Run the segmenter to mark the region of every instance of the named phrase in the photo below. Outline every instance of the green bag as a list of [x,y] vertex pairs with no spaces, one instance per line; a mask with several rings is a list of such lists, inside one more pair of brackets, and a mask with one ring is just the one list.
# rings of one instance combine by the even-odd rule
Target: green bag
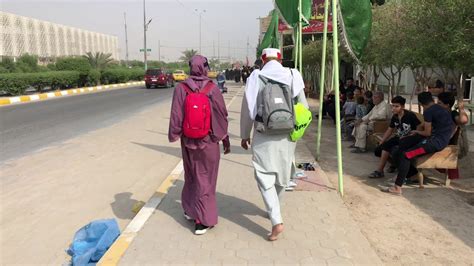
[[312,115],[311,111],[306,108],[302,103],[298,103],[294,106],[295,126],[293,132],[290,134],[291,140],[295,142],[296,141],[302,138],[306,129],[310,124],[312,120]]

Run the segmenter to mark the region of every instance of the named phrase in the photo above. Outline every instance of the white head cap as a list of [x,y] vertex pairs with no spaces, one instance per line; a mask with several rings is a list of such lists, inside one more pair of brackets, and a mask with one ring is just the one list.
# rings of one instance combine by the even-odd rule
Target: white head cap
[[272,58],[280,60],[282,58],[280,50],[275,48],[264,48],[262,52],[262,60],[266,60],[268,58]]

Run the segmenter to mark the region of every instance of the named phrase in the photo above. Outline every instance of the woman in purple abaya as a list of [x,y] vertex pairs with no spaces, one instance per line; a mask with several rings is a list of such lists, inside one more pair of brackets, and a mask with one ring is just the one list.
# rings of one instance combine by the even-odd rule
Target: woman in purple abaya
[[[186,219],[195,221],[195,234],[200,235],[206,233],[208,229],[216,225],[218,219],[218,215],[216,199],[216,187],[220,157],[219,141],[223,141],[224,154],[230,153],[230,144],[228,134],[228,115],[223,96],[216,85],[206,76],[209,69],[207,58],[197,55],[192,57],[189,62],[190,70],[190,77],[182,83],[178,84],[175,89],[173,97],[170,118],[170,123],[168,136],[170,143],[181,139],[182,154],[185,176],[185,182],[182,193],[182,205]],[[184,108],[187,93],[185,87],[195,92],[199,90],[203,90],[210,82],[212,87],[208,94],[209,99],[211,106],[211,129],[208,135],[202,138],[196,139],[186,137],[183,133],[183,123],[185,115]]]

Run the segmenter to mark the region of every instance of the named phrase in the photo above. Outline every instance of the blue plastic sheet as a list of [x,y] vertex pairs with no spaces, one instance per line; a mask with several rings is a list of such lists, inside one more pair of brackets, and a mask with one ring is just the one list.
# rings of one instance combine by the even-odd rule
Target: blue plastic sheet
[[115,219],[106,219],[94,221],[83,227],[77,231],[67,253],[72,256],[72,265],[76,266],[89,265],[95,265],[117,238],[120,234],[120,230]]

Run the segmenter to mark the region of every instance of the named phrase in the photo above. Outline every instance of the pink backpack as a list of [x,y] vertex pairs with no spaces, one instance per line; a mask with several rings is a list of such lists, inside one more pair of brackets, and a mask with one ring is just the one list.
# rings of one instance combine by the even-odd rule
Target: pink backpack
[[211,104],[209,99],[208,94],[214,86],[214,82],[209,82],[202,90],[196,91],[192,91],[187,84],[183,83],[182,84],[187,94],[184,103],[184,109],[183,132],[184,136],[193,139],[198,139],[203,138],[209,134],[211,130]]

